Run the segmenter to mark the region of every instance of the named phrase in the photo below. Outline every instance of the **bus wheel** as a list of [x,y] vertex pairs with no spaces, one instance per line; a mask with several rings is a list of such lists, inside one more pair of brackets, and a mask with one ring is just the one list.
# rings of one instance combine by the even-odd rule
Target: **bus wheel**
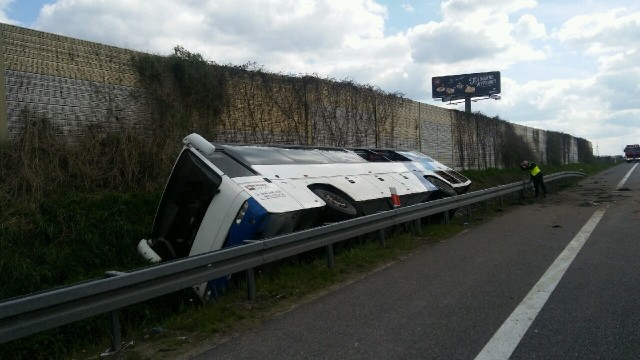
[[329,190],[324,188],[312,188],[311,190],[326,203],[324,214],[325,219],[327,222],[338,221],[343,221],[357,217],[358,211],[353,201],[347,196],[341,192]]
[[[430,196],[429,201],[434,200],[456,196],[457,192],[450,186],[443,181],[437,178],[431,177],[426,177],[430,182],[438,188],[438,191],[434,194]],[[455,209],[448,210],[449,219],[453,218],[457,209],[453,208]]]
[[[443,181],[437,178],[433,177],[428,177],[427,179],[434,185],[438,188],[439,195],[438,198],[448,197],[455,196],[457,195],[456,191],[450,186]],[[430,199],[433,200],[435,199]]]

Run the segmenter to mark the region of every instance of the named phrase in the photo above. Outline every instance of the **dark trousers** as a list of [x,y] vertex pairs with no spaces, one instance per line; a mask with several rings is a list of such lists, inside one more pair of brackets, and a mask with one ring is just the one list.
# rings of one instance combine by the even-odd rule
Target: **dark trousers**
[[546,186],[543,179],[543,173],[536,174],[538,175],[532,177],[532,180],[534,188],[534,196],[538,198],[540,188],[542,189],[543,195],[544,196],[546,196],[547,192]]

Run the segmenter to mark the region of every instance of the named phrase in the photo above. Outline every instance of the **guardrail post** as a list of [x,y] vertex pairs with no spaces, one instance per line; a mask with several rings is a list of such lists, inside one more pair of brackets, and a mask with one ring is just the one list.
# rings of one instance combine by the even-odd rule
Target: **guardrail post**
[[327,264],[327,268],[332,269],[334,266],[334,257],[333,244],[330,244],[326,245]]
[[499,197],[500,203],[500,210],[503,210],[504,208],[504,198],[502,195]]
[[112,310],[108,314],[109,329],[111,338],[111,345],[110,352],[114,353],[121,351],[121,328],[119,318],[119,310]]
[[450,221],[449,216],[449,211],[447,210],[448,211],[444,211],[444,220],[446,225],[449,225]]
[[[121,329],[121,325],[119,319],[119,309],[108,312],[108,318],[109,330],[111,341],[111,346],[108,353],[114,353],[119,352],[122,348]],[[108,271],[105,273],[106,277],[114,277],[123,274],[122,272],[114,271]]]
[[378,231],[379,235],[379,240],[381,248],[386,246],[385,233],[385,229],[381,229]]
[[246,272],[247,290],[247,297],[249,301],[255,301],[256,295],[255,274],[254,268],[250,268],[245,271]]
[[422,225],[421,224],[421,218],[419,218],[415,220],[415,235],[419,235],[421,232]]

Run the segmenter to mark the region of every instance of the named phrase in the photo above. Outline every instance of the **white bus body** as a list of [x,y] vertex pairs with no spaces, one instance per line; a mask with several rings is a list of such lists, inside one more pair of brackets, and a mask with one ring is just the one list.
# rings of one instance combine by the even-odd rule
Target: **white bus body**
[[368,161],[375,162],[399,162],[419,173],[423,173],[432,182],[444,193],[451,195],[460,194],[467,193],[472,181],[463,175],[430,157],[417,151],[397,149],[354,148],[352,150],[360,156]]
[[[401,206],[417,204],[437,197],[455,195],[448,183],[430,167],[417,161],[393,161],[371,162],[355,151],[346,149],[291,146],[220,145],[210,143],[197,134],[191,134],[183,140],[184,146],[168,181],[156,214],[151,240],[141,240],[138,246],[139,253],[152,262],[165,261],[239,245],[246,240],[256,240],[305,229],[331,222],[341,221],[394,208],[392,191],[399,197]],[[196,292],[205,300],[216,295],[225,279],[217,279],[195,287]]]

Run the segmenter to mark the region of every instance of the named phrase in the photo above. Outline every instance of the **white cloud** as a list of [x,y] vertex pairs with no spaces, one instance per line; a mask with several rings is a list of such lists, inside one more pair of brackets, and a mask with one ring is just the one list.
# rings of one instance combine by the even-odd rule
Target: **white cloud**
[[524,15],[515,23],[510,22],[509,13],[536,5],[534,1],[497,1],[484,3],[468,0],[449,0],[442,3],[444,18],[442,22],[432,22],[414,27],[406,33],[412,45],[412,56],[415,61],[421,63],[443,63],[462,68],[474,67],[473,63],[485,63],[490,60],[494,67],[506,67],[518,61],[542,60],[546,57],[545,51],[536,48],[530,44],[530,40],[546,37],[544,25],[539,23],[533,15]]
[[626,52],[618,53],[602,59],[599,73],[597,77],[597,87],[598,91],[603,93],[609,100],[609,106],[613,109],[625,110],[639,107],[640,91],[640,49],[635,49]]
[[410,4],[402,4],[401,7],[403,10],[409,13],[413,13],[415,11],[414,7]]
[[408,37],[412,46],[412,56],[413,60],[419,63],[454,63],[467,60],[491,58],[497,52],[501,52],[501,45],[492,39],[491,36],[482,30],[476,31],[465,27],[464,24],[459,23],[447,24],[430,22],[429,24],[417,26],[408,32]]
[[[640,44],[640,12],[630,12],[625,9],[613,9],[603,13],[575,16],[565,22],[553,36],[563,44],[569,47],[586,58],[591,58],[598,66],[594,74],[591,88],[584,88],[579,97],[587,101],[565,105],[574,112],[568,114],[571,122],[578,125],[573,133],[585,133],[593,142],[600,138],[605,138],[599,145],[608,153],[618,154],[617,148],[623,148],[625,143],[638,142],[640,132],[635,125],[640,111]],[[595,115],[581,108],[594,110],[594,106],[601,110]]]
[[640,31],[640,12],[630,12],[624,8],[616,8],[603,13],[598,13],[586,15],[578,15],[565,22],[561,28],[554,36],[560,41],[565,44],[581,50],[585,50],[587,54],[598,54],[621,51],[629,48],[629,46],[637,48]]
[[[209,2],[202,6],[201,2],[191,1],[178,2],[165,0],[132,2],[127,0],[93,1],[85,0],[71,1],[67,0],[46,6],[36,25],[41,29],[115,45],[165,54],[176,45],[181,45],[192,51],[199,52],[214,61],[241,63],[255,61],[270,66],[289,59],[295,64],[311,63],[316,64],[335,57],[336,53],[362,48],[366,43],[383,39],[385,8],[370,0],[350,1],[328,0],[320,1],[276,0],[266,3],[260,0],[247,0],[240,2],[232,0]],[[296,71],[312,70],[310,65],[304,69],[296,68],[287,70]],[[290,63],[283,63],[278,68],[287,69]]]
[[441,9],[443,14],[444,22],[455,21],[468,21],[474,23],[481,22],[491,18],[495,14],[511,13],[525,9],[534,8],[537,4],[536,0],[498,0],[488,1],[466,0],[444,0],[441,5]]
[[514,37],[520,41],[528,42],[535,39],[543,39],[547,37],[545,25],[541,23],[539,23],[535,17],[529,14],[520,17],[517,22],[514,26]]
[[11,4],[15,0],[0,0],[0,22],[12,24],[16,23],[8,17],[6,13],[6,10]]

